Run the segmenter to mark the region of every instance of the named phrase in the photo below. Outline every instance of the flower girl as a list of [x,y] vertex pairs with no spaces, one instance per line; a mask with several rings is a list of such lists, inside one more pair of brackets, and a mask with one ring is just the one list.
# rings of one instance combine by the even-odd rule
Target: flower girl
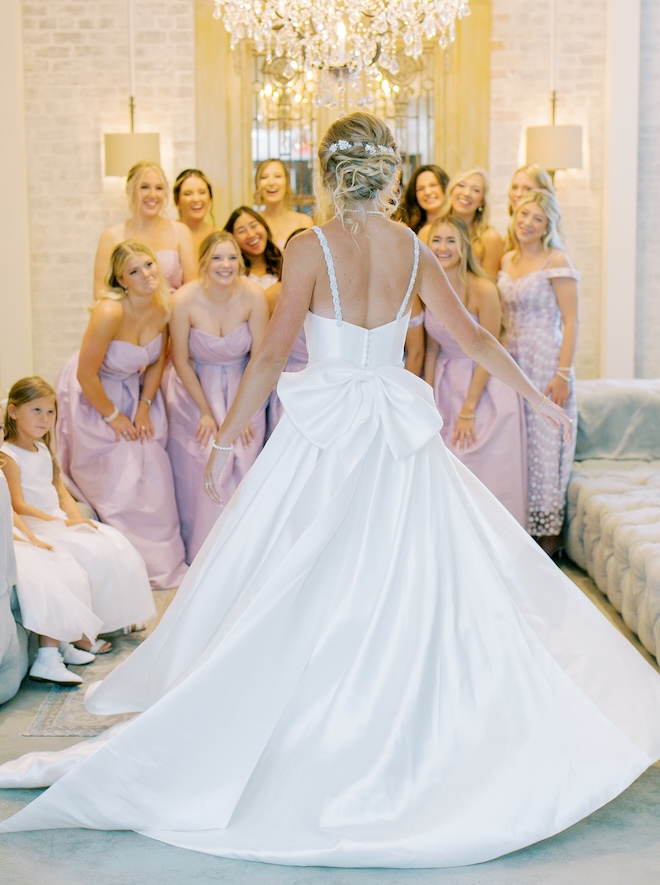
[[145,565],[135,548],[115,529],[83,517],[61,479],[57,462],[50,447],[57,411],[55,393],[51,386],[38,377],[29,377],[16,382],[10,391],[4,421],[4,443],[1,450],[6,456],[3,468],[9,487],[13,508],[25,521],[30,530],[53,546],[70,554],[85,571],[89,580],[93,613],[103,622],[98,632],[106,633],[152,618],[155,610]]

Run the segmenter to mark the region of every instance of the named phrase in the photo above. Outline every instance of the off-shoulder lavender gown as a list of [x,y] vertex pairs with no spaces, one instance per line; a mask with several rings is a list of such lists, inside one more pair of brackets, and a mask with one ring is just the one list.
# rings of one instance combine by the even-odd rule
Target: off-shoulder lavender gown
[[463,351],[445,327],[427,307],[424,313],[425,332],[441,346],[436,361],[433,387],[436,404],[444,422],[441,434],[448,449],[467,466],[501,502],[523,526],[527,526],[527,495],[526,428],[522,401],[518,394],[498,379],[491,376],[477,406],[474,426],[476,441],[471,447],[464,449],[451,443],[455,425],[471,383],[475,364]]
[[[176,496],[187,561],[192,562],[222,509],[204,493],[204,470],[210,453],[211,441],[201,450],[193,436],[200,417],[199,411],[173,367],[169,365],[163,385],[169,422],[169,435],[167,449],[173,467]],[[221,424],[234,398],[247,364],[252,342],[248,324],[244,322],[225,336],[218,337],[193,328],[189,336],[189,352],[199,379],[218,426]],[[265,431],[265,411],[263,407],[251,420],[255,436],[247,447],[238,438],[221,481],[220,496],[225,505],[263,447]]]
[[[560,268],[544,268],[527,274],[514,281],[505,270],[500,271],[498,282],[503,304],[505,332],[504,345],[525,373],[542,392],[557,373],[563,333],[561,316],[551,281],[556,278],[579,279],[579,274],[571,267]],[[574,433],[571,441],[566,441],[561,430],[552,427],[538,416],[529,404],[525,403],[528,463],[528,530],[533,537],[554,536],[561,534],[565,511],[567,487],[575,451],[577,424],[577,409],[574,378],[571,371],[570,395],[564,407],[574,423]]]
[[[79,357],[77,352],[66,363],[56,383],[59,411],[57,430],[58,455],[62,469],[72,481],[74,493],[90,504],[102,522],[115,527],[129,539],[144,558],[152,586],[159,588],[178,586],[186,571],[171,465],[165,447],[167,439],[167,422],[164,403],[159,391],[153,399],[150,416],[154,429],[154,438],[148,442],[116,440],[114,432],[87,400],[76,377]],[[120,340],[110,341],[99,375],[105,391],[112,403],[133,420],[141,393],[143,370],[158,358],[163,343],[160,334],[144,347]]]

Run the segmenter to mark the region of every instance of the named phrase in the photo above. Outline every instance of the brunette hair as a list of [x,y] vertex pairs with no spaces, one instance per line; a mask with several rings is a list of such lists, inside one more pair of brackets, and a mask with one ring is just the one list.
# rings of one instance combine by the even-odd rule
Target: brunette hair
[[[264,227],[267,235],[267,240],[266,247],[263,253],[267,272],[275,275],[281,279],[282,259],[282,254],[279,248],[275,244],[273,240],[271,231],[266,221],[260,213],[248,206],[242,205],[233,211],[229,217],[224,227],[224,231],[234,235],[234,228],[237,220],[241,214],[246,213],[253,218]],[[250,256],[241,250],[244,261],[248,274],[251,266]]]
[[215,224],[215,220],[213,212],[213,189],[210,181],[203,171],[193,168],[189,168],[181,171],[177,176],[173,186],[173,199],[176,206],[179,207],[180,194],[182,186],[188,178],[196,177],[204,182],[209,192],[210,200],[209,214],[213,224]]
[[404,221],[416,234],[427,222],[427,213],[419,204],[416,194],[417,179],[423,172],[431,172],[435,177],[443,192],[443,198],[446,194],[450,176],[440,167],[434,164],[426,164],[417,167],[413,172],[410,180],[405,189],[403,197]]

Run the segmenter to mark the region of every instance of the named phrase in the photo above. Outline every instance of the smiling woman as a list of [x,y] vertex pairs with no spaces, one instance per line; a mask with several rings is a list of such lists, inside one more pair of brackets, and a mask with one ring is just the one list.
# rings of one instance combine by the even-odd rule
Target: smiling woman
[[[179,213],[180,220],[190,229],[195,252],[197,256],[202,242],[215,228],[215,220],[213,214],[213,190],[212,185],[205,173],[198,169],[185,169],[177,176],[173,188],[173,199]],[[211,224],[206,220],[207,216],[211,218]]]
[[255,177],[255,200],[262,208],[262,213],[272,232],[272,239],[281,251],[292,232],[302,228],[310,228],[314,222],[308,215],[291,209],[293,194],[291,187],[289,172],[284,162],[278,159],[267,159],[258,164]]
[[[213,438],[233,401],[251,353],[261,343],[269,317],[266,295],[256,283],[246,278],[246,268],[238,245],[232,234],[217,230],[205,239],[200,250],[199,280],[185,285],[176,293],[171,322],[173,368],[168,367],[163,385],[169,420],[168,452],[173,466],[177,502],[188,563],[196,555],[222,509],[205,494],[203,477]],[[265,433],[265,408],[261,408],[243,430],[230,457],[231,464],[222,477],[222,500],[226,503],[261,451]]]
[[151,247],[159,262],[170,289],[176,289],[183,283],[195,278],[196,268],[192,236],[186,224],[168,219],[162,214],[167,204],[168,194],[167,180],[161,167],[155,163],[143,161],[134,165],[128,173],[126,187],[131,213],[128,219],[106,229],[99,239],[94,266],[94,297],[98,298],[104,287],[104,279],[113,249],[121,242],[134,238]]
[[280,279],[282,264],[282,253],[275,244],[268,224],[261,214],[246,206],[239,206],[230,216],[223,229],[234,236],[240,248],[248,273],[249,278],[254,280],[265,289],[275,284]]
[[449,183],[447,190],[447,198],[443,208],[443,214],[450,212],[464,221],[469,230],[472,247],[475,257],[488,275],[494,279],[499,271],[504,246],[502,238],[489,223],[488,188],[488,177],[486,171],[480,168],[473,168],[456,174]]
[[176,507],[171,466],[165,450],[167,420],[159,386],[165,362],[168,316],[168,289],[151,248],[137,241],[124,241],[113,250],[106,279],[106,290],[93,308],[79,353],[70,357],[56,383],[60,408],[58,447],[62,469],[102,521],[120,530],[136,547],[145,561],[152,585],[161,588],[177,587],[185,572],[184,553]]

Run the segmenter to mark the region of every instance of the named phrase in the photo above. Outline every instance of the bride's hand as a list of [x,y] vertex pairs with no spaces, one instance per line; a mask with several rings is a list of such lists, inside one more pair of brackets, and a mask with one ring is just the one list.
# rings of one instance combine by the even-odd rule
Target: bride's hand
[[229,459],[232,449],[222,450],[212,447],[205,471],[204,484],[206,494],[216,503],[221,505],[224,503],[220,497],[219,493],[220,483],[220,476]]
[[545,396],[539,405],[534,409],[538,415],[548,422],[551,426],[563,429],[563,435],[564,441],[569,442],[573,434],[573,421],[561,407]]

